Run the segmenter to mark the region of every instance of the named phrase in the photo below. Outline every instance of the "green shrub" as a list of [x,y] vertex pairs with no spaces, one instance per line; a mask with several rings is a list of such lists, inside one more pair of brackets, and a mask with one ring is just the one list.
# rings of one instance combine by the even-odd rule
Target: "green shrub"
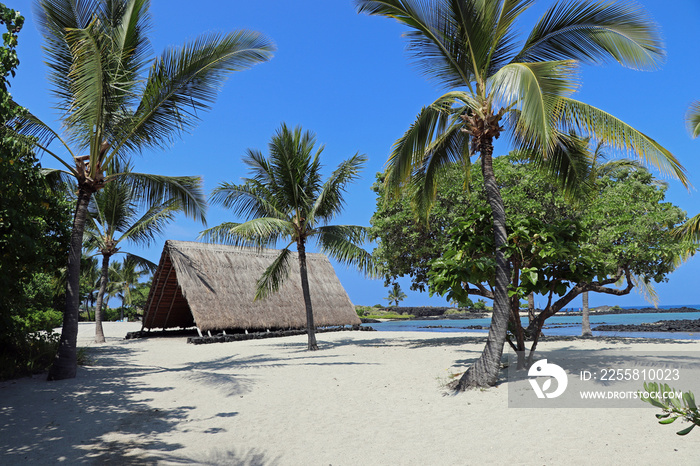
[[58,333],[41,331],[13,338],[11,341],[4,341],[2,351],[0,351],[0,380],[3,380],[25,376],[44,371],[51,365],[58,348],[60,336]]
[[691,425],[677,432],[678,435],[686,435],[696,426],[700,426],[700,413],[697,406],[692,392],[686,392],[682,393],[682,401],[677,397],[669,397],[668,393],[681,393],[677,390],[673,390],[668,384],[644,383],[645,393],[640,392],[642,401],[647,402],[663,410],[663,414],[655,414],[660,424],[669,424],[680,418],[687,422],[691,422]]

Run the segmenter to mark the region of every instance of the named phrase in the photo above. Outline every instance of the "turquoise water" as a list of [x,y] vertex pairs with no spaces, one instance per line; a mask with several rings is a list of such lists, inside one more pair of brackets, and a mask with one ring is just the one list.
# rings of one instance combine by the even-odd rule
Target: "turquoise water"
[[[594,336],[613,336],[647,338],[700,339],[700,333],[668,332],[596,332],[595,327],[601,324],[633,324],[650,323],[667,320],[693,320],[700,319],[700,311],[696,312],[622,314],[606,315],[590,315],[590,322]],[[486,334],[488,330],[476,330],[468,329],[464,327],[476,325],[489,327],[490,323],[490,317],[480,319],[458,319],[394,321],[372,324],[366,324],[380,331],[417,331],[440,332],[478,332]],[[565,315],[556,315],[547,320],[543,329],[543,334],[553,336],[574,336],[581,335],[581,316],[569,316]],[[428,326],[440,326],[443,328],[424,328]],[[523,318],[523,324],[527,326],[527,318]],[[688,306],[700,310],[700,306],[694,306]],[[665,308],[680,307],[678,306],[665,306]]]

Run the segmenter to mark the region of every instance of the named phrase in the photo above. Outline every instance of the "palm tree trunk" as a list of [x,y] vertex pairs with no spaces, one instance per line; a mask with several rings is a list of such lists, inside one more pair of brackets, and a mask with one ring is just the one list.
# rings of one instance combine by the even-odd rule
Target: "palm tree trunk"
[[84,186],[80,185],[71,236],[67,268],[66,303],[64,312],[62,329],[58,351],[55,359],[49,371],[48,380],[59,380],[77,377],[77,342],[80,296],[79,284],[80,278],[80,263],[82,248],[83,234],[88,212],[88,206],[92,192]]
[[306,311],[308,343],[308,350],[312,351],[319,350],[315,335],[315,329],[312,306],[308,281],[307,268],[306,261],[305,246],[303,242],[299,241],[297,245],[300,270],[301,282]]
[[102,267],[100,283],[100,288],[98,292],[95,314],[95,343],[104,343],[105,340],[102,323],[102,309],[108,281],[110,254],[103,254]]
[[487,387],[495,385],[499,377],[501,366],[501,362],[510,312],[507,290],[510,274],[510,269],[502,249],[507,240],[505,209],[495,177],[492,164],[493,138],[483,138],[481,146],[482,170],[487,199],[491,207],[495,240],[496,271],[492,319],[486,344],[481,356],[466,372],[461,378],[457,386],[458,391],[474,387]]
[[592,336],[592,333],[590,325],[589,316],[589,308],[588,291],[582,292],[582,305],[583,303],[582,312],[582,336]]

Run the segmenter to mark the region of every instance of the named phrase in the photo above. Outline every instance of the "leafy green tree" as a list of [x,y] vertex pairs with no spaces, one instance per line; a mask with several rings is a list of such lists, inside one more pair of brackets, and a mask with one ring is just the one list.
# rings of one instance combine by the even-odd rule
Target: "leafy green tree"
[[[13,125],[18,131],[39,137],[38,147],[61,163],[66,173],[77,181],[77,199],[67,269],[66,307],[59,349],[56,360],[49,373],[49,380],[71,378],[76,376],[80,262],[83,233],[91,197],[108,183],[122,177],[127,177],[149,195],[154,204],[176,197],[189,217],[203,219],[205,205],[187,187],[165,182],[164,176],[133,173],[104,173],[112,162],[154,148],[167,148],[181,133],[192,129],[202,111],[209,108],[227,75],[269,59],[274,47],[267,38],[257,32],[241,31],[224,34],[206,34],[178,48],[172,46],[155,59],[149,58],[149,44],[146,34],[149,24],[150,0],[40,0],[37,4],[37,23],[44,36],[44,49],[57,109],[62,112],[63,137],[27,111]],[[68,157],[65,161],[49,144],[55,140],[59,141]]]
[[306,260],[306,249],[309,239],[315,239],[321,251],[342,263],[358,267],[362,271],[373,272],[372,256],[360,247],[367,239],[367,227],[351,225],[328,225],[340,213],[344,205],[346,185],[357,178],[366,156],[358,154],[341,163],[326,181],[322,181],[320,156],[324,148],[315,148],[317,136],[298,127],[292,130],[283,123],[269,143],[269,157],[265,157],[259,150],[248,149],[244,161],[250,168],[252,177],[244,179],[242,184],[222,183],[212,192],[211,202],[232,209],[234,213],[252,219],[242,223],[226,223],[204,230],[199,237],[212,242],[262,248],[275,246],[278,241],[289,241],[258,281],[255,299],[261,299],[277,291],[290,272],[291,245],[296,245],[307,322],[308,350],[317,350],[311,295],[308,282]]
[[14,377],[45,369],[51,361],[49,353],[55,350],[55,339],[52,331],[61,315],[55,308],[59,299],[55,295],[52,285],[60,263],[65,261],[68,248],[68,233],[70,225],[70,207],[53,182],[46,179],[32,149],[33,141],[29,138],[19,136],[5,129],[4,125],[15,117],[21,109],[13,105],[9,91],[9,78],[15,76],[15,69],[19,63],[16,51],[18,36],[25,20],[20,14],[0,3],[0,23],[6,27],[0,52],[0,181],[0,283],[0,378]]
[[400,302],[404,300],[407,296],[401,289],[399,283],[394,283],[388,294],[387,298],[383,298],[389,302],[389,304],[394,303],[395,306],[398,306]]
[[[648,171],[640,167],[620,167],[595,181],[594,194],[585,208],[573,208],[564,201],[564,196],[546,177],[513,158],[500,157],[493,161],[498,173],[497,178],[504,199],[510,233],[503,253],[511,269],[509,293],[511,312],[509,327],[516,341],[510,343],[515,351],[524,351],[526,338],[533,339],[532,350],[536,347],[545,320],[554,315],[580,294],[587,291],[618,295],[628,294],[634,287],[633,275],[645,282],[662,282],[675,269],[677,256],[688,247],[688,243],[676,240],[670,232],[686,219],[683,211],[664,200],[665,185],[658,185]],[[493,299],[495,285],[493,280],[496,258],[493,252],[493,239],[485,193],[475,193],[471,213],[454,228],[442,258],[433,261],[430,282],[431,292],[447,295],[448,299],[462,299],[466,296],[475,295]],[[518,310],[520,301],[531,293],[542,294],[547,303],[524,330],[521,325]],[[612,286],[620,280],[624,282],[622,288]],[[478,183],[479,173],[472,174]]]
[[558,1],[546,11],[523,42],[518,43],[517,19],[535,2],[531,0],[433,0],[355,0],[359,11],[393,18],[411,29],[406,35],[417,65],[427,76],[450,90],[420,112],[411,127],[395,144],[388,163],[387,185],[395,192],[407,186],[415,188],[417,209],[425,215],[437,191],[441,166],[458,161],[468,165],[472,155],[479,155],[492,219],[496,260],[493,316],[487,343],[481,356],[459,381],[459,389],[475,386],[490,386],[497,382],[510,312],[508,289],[510,271],[503,253],[508,237],[504,207],[493,169],[493,143],[503,132],[532,159],[542,161],[560,157],[558,150],[567,140],[569,131],[590,134],[618,149],[630,149],[640,158],[648,160],[685,182],[684,170],[675,157],[655,141],[606,112],[572,98],[577,86],[577,67],[579,63],[597,63],[613,61],[635,68],[655,68],[664,54],[654,24],[638,6],[626,2]]
[[[101,343],[105,341],[102,323],[102,308],[109,279],[110,258],[119,253],[126,253],[121,246],[124,242],[131,245],[150,246],[156,237],[161,235],[167,225],[175,219],[176,214],[183,210],[178,198],[165,198],[154,204],[145,191],[141,191],[126,177],[119,177],[94,194],[89,207],[90,215],[86,225],[85,240],[89,248],[95,248],[102,257],[99,291],[97,295],[95,314],[95,343]],[[178,184],[197,196],[199,204],[205,203],[201,188],[201,179],[197,177],[168,177],[164,182]],[[136,262],[152,271],[156,269],[157,265],[146,259],[128,252],[127,261],[131,265]],[[131,168],[129,164],[116,170],[122,173],[131,173]]]

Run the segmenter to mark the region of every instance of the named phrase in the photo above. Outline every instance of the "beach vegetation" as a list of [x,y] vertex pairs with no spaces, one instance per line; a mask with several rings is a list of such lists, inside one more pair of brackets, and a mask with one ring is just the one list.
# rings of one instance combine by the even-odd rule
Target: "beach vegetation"
[[[659,424],[670,424],[679,419],[690,423],[690,425],[677,432],[678,435],[686,435],[693,430],[695,426],[700,426],[700,411],[697,406],[693,392],[683,392],[673,389],[667,384],[662,384],[654,382],[644,382],[644,392],[639,393],[641,400],[663,410],[661,414],[656,414]],[[680,397],[670,395],[680,394]]]
[[[151,174],[105,172],[115,160],[126,161],[130,156],[154,149],[166,149],[182,134],[193,129],[202,112],[209,109],[227,75],[269,60],[274,49],[270,40],[260,33],[248,31],[236,31],[226,34],[207,33],[179,47],[169,47],[157,58],[152,58],[147,32],[150,26],[150,0],[39,0],[36,5],[36,22],[44,38],[44,49],[56,108],[62,115],[62,134],[27,111],[22,111],[8,126],[19,133],[37,137],[36,147],[55,159],[62,167],[61,173],[78,185],[67,265],[66,300],[59,351],[49,373],[49,381],[76,377],[77,337],[80,296],[79,289],[81,251],[89,204],[93,194],[120,178],[127,178],[146,193],[155,205],[176,197],[188,217],[204,220],[205,206],[196,192],[180,184],[167,182],[167,177]],[[52,149],[52,142],[59,142],[61,149]]]
[[361,247],[368,237],[367,227],[352,225],[331,225],[331,221],[341,212],[345,204],[346,186],[358,178],[367,157],[358,153],[341,163],[324,183],[322,176],[321,155],[325,147],[316,147],[316,137],[314,133],[282,124],[269,143],[269,156],[265,157],[259,150],[249,149],[244,158],[252,177],[244,178],[241,184],[221,182],[210,195],[210,203],[231,209],[236,215],[251,218],[244,222],[226,222],[203,231],[199,236],[208,242],[260,248],[273,247],[283,240],[285,245],[257,282],[254,300],[263,299],[276,292],[288,277],[292,259],[291,247],[296,246],[298,264],[305,307],[309,350],[317,350],[311,292],[308,280],[306,253],[308,240],[314,240],[321,251],[342,264],[354,267],[370,275],[374,275],[374,262],[371,255]]
[[4,25],[0,50],[0,181],[0,287],[0,379],[13,378],[44,370],[49,366],[57,346],[57,336],[52,329],[60,325],[62,296],[55,292],[54,284],[67,255],[71,213],[69,200],[62,194],[59,182],[46,176],[33,150],[33,140],[8,131],[4,126],[22,110],[12,103],[9,79],[14,76],[19,62],[16,51],[19,36],[25,19],[17,12],[0,3],[0,24]]
[[[531,352],[536,347],[545,320],[564,308],[576,297],[586,291],[618,296],[630,293],[636,284],[633,278],[646,282],[664,282],[677,265],[676,257],[689,247],[687,242],[679,241],[672,233],[675,227],[685,222],[685,212],[664,200],[666,186],[656,181],[648,171],[639,166],[621,166],[596,180],[593,186],[594,193],[585,206],[568,204],[560,188],[545,174],[528,167],[529,162],[511,156],[494,159],[494,166],[498,171],[497,178],[505,205],[509,235],[502,251],[511,271],[508,291],[511,309],[507,342],[518,352],[526,351],[525,340],[532,340]],[[441,294],[452,300],[462,300],[469,296],[481,296],[492,299],[495,286],[493,279],[496,265],[489,209],[484,191],[473,190],[470,204],[473,210],[452,228],[442,256],[430,263],[429,282],[431,294]],[[543,308],[533,316],[528,326],[523,329],[519,315],[520,302],[531,293],[542,295],[546,299]],[[476,166],[471,176],[477,184],[479,175]]]
[[558,1],[548,8],[525,39],[519,42],[517,19],[533,5],[533,0],[495,1],[462,0],[425,2],[417,0],[356,0],[358,11],[394,19],[410,29],[405,35],[415,63],[427,77],[449,91],[422,109],[406,133],[397,140],[389,158],[385,186],[395,194],[403,190],[412,190],[413,203],[421,218],[426,218],[440,185],[442,168],[453,163],[468,167],[472,156],[479,156],[493,235],[492,245],[495,261],[492,292],[494,308],[488,340],[481,357],[466,371],[458,387],[492,386],[498,379],[511,309],[508,288],[511,271],[504,254],[508,241],[507,218],[493,167],[493,143],[504,133],[529,158],[548,170],[572,193],[579,178],[570,176],[573,167],[566,157],[570,131],[591,135],[617,149],[630,151],[636,157],[651,162],[687,184],[685,171],[673,155],[654,140],[606,112],[573,98],[579,84],[578,69],[580,64],[618,63],[635,69],[655,69],[665,54],[655,23],[638,5],[624,2]]

